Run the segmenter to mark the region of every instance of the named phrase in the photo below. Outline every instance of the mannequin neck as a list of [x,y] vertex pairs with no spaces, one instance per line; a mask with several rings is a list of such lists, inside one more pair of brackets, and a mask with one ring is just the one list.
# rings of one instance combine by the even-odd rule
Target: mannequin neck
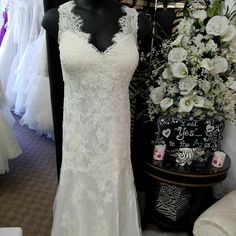
[[109,8],[113,6],[118,4],[120,5],[118,1],[116,0],[74,0],[75,3],[78,8],[82,8],[86,10],[97,10],[103,8],[103,9],[105,8]]

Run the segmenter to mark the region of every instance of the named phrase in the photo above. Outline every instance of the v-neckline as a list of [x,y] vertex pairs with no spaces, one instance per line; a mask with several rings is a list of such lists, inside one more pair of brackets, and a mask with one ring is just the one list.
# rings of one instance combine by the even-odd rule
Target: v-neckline
[[73,18],[76,20],[77,24],[77,28],[78,32],[85,36],[86,43],[87,43],[89,47],[91,47],[94,51],[100,55],[104,55],[111,51],[117,44],[117,38],[120,34],[124,33],[124,29],[127,19],[128,13],[126,10],[126,6],[121,6],[121,11],[125,14],[120,17],[119,16],[118,22],[120,29],[112,36],[111,40],[112,44],[105,49],[104,51],[100,51],[95,45],[90,42],[91,37],[91,33],[85,32],[80,28],[84,25],[84,21],[83,19],[79,14],[75,15],[72,11],[76,5],[75,4],[73,0],[71,1],[72,5],[70,13],[72,14],[72,18]]

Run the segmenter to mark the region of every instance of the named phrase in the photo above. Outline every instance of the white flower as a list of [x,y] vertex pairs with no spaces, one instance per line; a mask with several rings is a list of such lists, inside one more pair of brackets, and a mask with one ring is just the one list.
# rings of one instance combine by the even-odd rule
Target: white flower
[[206,94],[210,91],[211,87],[211,85],[209,81],[205,80],[199,80],[198,82],[198,86],[202,89],[205,94]]
[[196,84],[192,78],[188,76],[187,78],[184,78],[180,80],[179,85],[179,89],[181,90],[180,94],[182,95],[186,95],[190,93],[196,85]]
[[228,26],[230,22],[225,16],[221,16],[217,15],[217,16],[212,17],[208,22],[206,26],[206,32],[209,34],[216,36],[223,36],[228,30]]
[[162,75],[164,79],[168,79],[172,77],[172,75],[170,70],[168,67],[166,68],[165,69],[162,74]]
[[218,57],[220,56],[213,58],[212,60],[214,67],[214,69],[212,70],[214,74],[222,73],[227,71],[228,69],[228,63],[226,59],[227,58],[222,57]]
[[196,107],[203,108],[204,106],[205,101],[204,97],[200,96],[195,96],[193,100],[194,100],[194,106]]
[[236,63],[236,53],[235,51],[232,55],[232,61]]
[[190,35],[191,31],[194,21],[194,19],[182,19],[178,25],[177,27],[178,31],[179,34],[184,35],[188,35],[186,36]]
[[183,37],[183,35],[178,35],[176,39],[172,42],[171,43],[172,46],[179,46],[181,43],[181,41]]
[[206,99],[205,100],[204,107],[208,109],[212,109],[214,105],[214,102],[210,100]]
[[166,111],[167,109],[173,105],[174,101],[172,98],[169,98],[168,97],[164,98],[160,103],[160,106],[162,110],[162,111]]
[[174,48],[169,52],[168,57],[168,61],[172,63],[179,62],[181,62],[185,60],[187,56],[187,51],[183,48],[179,47],[175,47],[177,48]]
[[228,61],[233,61],[231,62],[236,63],[236,50],[234,51],[228,51],[228,54],[227,52],[226,57]]
[[171,65],[171,71],[174,77],[179,78],[184,78],[188,76],[188,70],[187,66],[183,63],[182,62],[180,63],[175,63]]
[[194,38],[195,43],[197,41],[196,45],[197,45],[201,42],[204,37],[202,34],[197,34]]
[[206,44],[206,50],[209,51],[215,51],[217,49],[217,45],[211,38]]
[[193,97],[184,97],[180,99],[178,112],[182,113],[183,112],[189,112],[193,109],[194,103],[193,99],[191,98]]
[[191,14],[193,18],[198,19],[200,22],[206,19],[207,17],[207,12],[204,10],[197,10],[193,12],[191,13],[193,14]]
[[181,41],[182,45],[186,48],[190,46],[188,45],[190,40],[191,40],[191,37],[187,36],[184,36]]
[[156,105],[160,103],[160,102],[163,98],[165,94],[165,87],[161,86],[159,87],[155,87],[157,88],[150,87],[150,98],[155,105],[156,103]]
[[222,41],[227,42],[228,42],[235,38],[236,34],[236,29],[234,25],[229,25],[227,32],[222,37]]
[[233,90],[236,90],[236,78],[232,77],[228,77],[227,79],[229,80],[226,82],[227,87],[228,87]]
[[232,41],[231,39],[230,46],[230,50],[232,51],[236,51],[236,36]]
[[213,70],[214,69],[214,65],[212,60],[208,58],[203,59],[200,63],[200,66],[204,68],[209,71]]

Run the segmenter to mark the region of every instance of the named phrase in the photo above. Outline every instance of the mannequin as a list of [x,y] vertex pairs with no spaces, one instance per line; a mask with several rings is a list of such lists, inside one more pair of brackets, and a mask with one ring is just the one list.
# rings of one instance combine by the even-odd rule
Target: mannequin
[[122,7],[116,0],[84,1],[69,1],[59,7],[50,11],[45,16],[43,25],[55,40],[58,40],[60,52],[61,66],[63,74],[64,88],[63,127],[63,158],[59,185],[55,199],[53,223],[51,236],[64,236],[71,235],[96,236],[129,235],[141,236],[138,208],[130,155],[130,114],[129,85],[139,61],[139,55],[137,45],[137,38],[144,36],[144,31],[139,30],[138,23],[140,18],[136,10],[126,7]]
[[[108,47],[112,45],[112,38],[115,33],[119,31],[118,19],[124,14],[121,9],[121,6],[119,2],[115,0],[74,0],[76,6],[72,12],[76,15],[80,15],[84,22],[82,30],[91,34],[91,43],[100,51],[105,51]],[[42,25],[46,29],[48,42],[47,45],[50,53],[48,55],[50,84],[54,126],[56,145],[57,167],[59,178],[62,156],[62,134],[63,100],[63,83],[58,47],[57,48],[58,28],[58,23],[59,19],[58,8],[53,8],[47,11],[43,19]],[[139,29],[138,32],[138,40],[142,40],[144,38],[150,33],[151,29],[148,19],[143,15],[139,13],[138,22]]]
[[[120,17],[124,14],[121,9],[121,5],[118,1],[114,0],[74,0],[76,6],[73,10],[73,13],[82,17],[84,23],[82,29],[85,32],[91,34],[91,42],[97,49],[101,51],[105,51],[112,43],[112,38],[119,30],[119,26],[118,21]],[[43,19],[42,25],[53,38],[57,40],[58,32],[58,23],[59,17],[58,13],[57,8],[53,8],[46,13]],[[150,31],[150,27],[149,23],[147,19],[143,14],[139,14],[138,24],[139,28],[138,35],[138,39],[140,40],[146,36],[147,36]]]

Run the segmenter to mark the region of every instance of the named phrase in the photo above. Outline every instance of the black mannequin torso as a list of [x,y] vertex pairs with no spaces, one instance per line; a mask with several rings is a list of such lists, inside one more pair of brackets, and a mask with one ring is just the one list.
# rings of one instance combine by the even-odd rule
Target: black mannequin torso
[[[79,15],[83,20],[82,31],[91,35],[90,42],[92,44],[100,51],[105,51],[108,47],[112,45],[112,38],[120,29],[119,23],[119,19],[125,14],[122,10],[122,5],[118,1],[114,0],[74,0],[75,6],[72,11],[75,15]],[[58,26],[59,16],[57,8],[53,8],[46,13],[43,19],[42,25],[53,38],[57,40],[58,32]],[[139,14],[138,21],[139,30],[138,31],[138,39],[141,39],[147,35],[150,31],[150,26],[148,20],[141,14]]]

